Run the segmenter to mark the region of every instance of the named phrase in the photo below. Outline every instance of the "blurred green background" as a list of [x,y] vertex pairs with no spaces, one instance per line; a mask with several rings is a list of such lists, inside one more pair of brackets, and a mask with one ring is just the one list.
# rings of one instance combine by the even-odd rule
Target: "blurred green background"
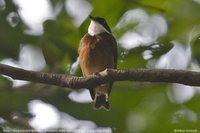
[[[99,16],[103,17],[107,20],[118,43],[118,69],[137,68],[148,68],[185,69],[199,71],[200,53],[200,0],[100,0],[12,0],[0,0],[0,62],[25,69],[55,73],[70,74],[81,76],[81,71],[78,65],[77,59],[78,55],[77,51],[80,40],[87,31],[89,23],[88,15]],[[183,132],[200,132],[200,96],[198,87],[187,86],[176,84],[133,82],[116,82],[113,87],[110,99],[111,109],[109,112],[102,110],[94,111],[88,92],[81,90],[76,92],[67,88],[63,88],[35,83],[30,83],[18,81],[14,81],[4,76],[0,76],[0,123],[1,131],[5,131],[5,129],[24,129],[31,128],[39,130],[64,129],[69,132],[92,132],[99,131],[108,133],[112,132],[117,133],[151,133],[160,132],[164,133]]]

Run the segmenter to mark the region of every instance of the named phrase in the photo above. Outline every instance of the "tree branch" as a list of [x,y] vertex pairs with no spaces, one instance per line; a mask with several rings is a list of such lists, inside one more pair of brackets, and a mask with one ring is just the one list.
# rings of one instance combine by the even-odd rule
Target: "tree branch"
[[80,77],[69,75],[61,74],[57,74],[41,72],[31,71],[2,64],[0,64],[0,74],[8,76],[14,79],[20,80],[24,80],[29,81],[53,85],[75,89],[88,88],[94,87],[104,83],[115,81],[133,81],[154,82],[161,82],[174,83],[178,83],[193,86],[200,86],[200,72],[188,71],[184,70],[164,69],[131,69],[123,70],[107,69],[103,71],[98,73],[97,75],[93,75],[86,77]]

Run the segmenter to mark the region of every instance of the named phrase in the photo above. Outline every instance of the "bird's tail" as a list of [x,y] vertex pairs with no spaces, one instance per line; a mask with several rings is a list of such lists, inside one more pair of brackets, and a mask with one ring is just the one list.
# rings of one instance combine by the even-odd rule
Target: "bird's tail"
[[97,109],[103,108],[108,111],[110,110],[110,106],[107,96],[105,94],[101,94],[101,95],[96,96],[94,102],[94,108]]

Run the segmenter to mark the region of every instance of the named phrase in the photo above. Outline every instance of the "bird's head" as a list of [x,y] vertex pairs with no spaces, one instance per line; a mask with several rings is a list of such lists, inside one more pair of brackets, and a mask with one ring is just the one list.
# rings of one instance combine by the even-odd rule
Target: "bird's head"
[[110,34],[111,34],[111,32],[110,28],[107,23],[105,19],[100,17],[94,17],[90,15],[89,17],[91,21],[88,29],[88,33],[93,36],[101,33],[106,32]]

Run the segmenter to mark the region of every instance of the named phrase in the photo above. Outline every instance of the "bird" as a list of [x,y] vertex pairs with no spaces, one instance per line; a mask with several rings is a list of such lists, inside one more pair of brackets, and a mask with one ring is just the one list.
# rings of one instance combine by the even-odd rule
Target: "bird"
[[[102,71],[108,68],[116,69],[117,67],[117,61],[118,55],[117,48],[117,44],[116,40],[112,34],[111,30],[107,23],[105,19],[101,17],[94,17],[90,15],[89,14],[90,23],[88,29],[88,31],[83,37],[80,41],[79,47],[78,51],[79,55],[80,66],[84,77],[86,77],[89,75],[97,74],[97,73]],[[102,108],[108,111],[110,110],[109,98],[111,91],[113,83],[114,82],[111,82],[103,84],[93,88],[88,88],[92,99],[94,103],[93,106],[95,110]]]

